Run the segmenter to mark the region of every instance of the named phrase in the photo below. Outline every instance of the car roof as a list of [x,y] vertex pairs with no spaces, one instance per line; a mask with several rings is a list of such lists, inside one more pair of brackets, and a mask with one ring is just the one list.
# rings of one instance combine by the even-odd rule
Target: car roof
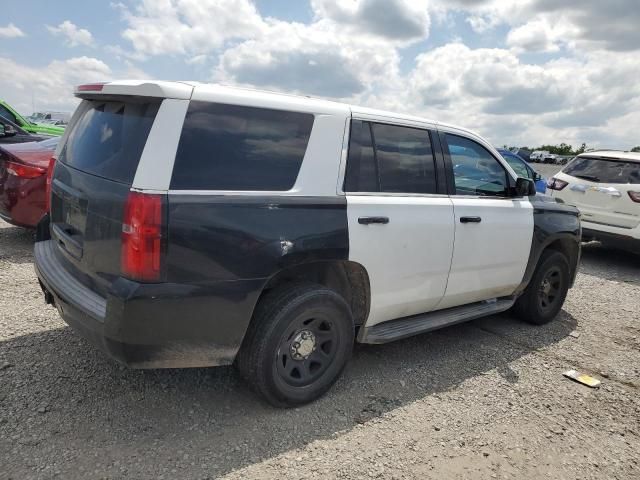
[[[308,96],[269,91],[243,87],[187,81],[125,80],[119,80],[110,82],[80,86],[75,88],[75,95],[81,98],[93,98],[102,94],[125,95],[152,96],[157,97],[211,101],[227,99],[239,104],[247,103],[256,104],[265,108],[294,108],[301,111],[313,112],[318,114],[340,112],[385,118],[412,123],[420,123],[451,128],[482,138],[477,134],[469,129],[417,116],[359,106]],[[89,86],[97,86],[96,91],[80,88]]]
[[592,158],[615,159],[622,159],[636,162],[640,162],[640,152],[617,151],[615,150],[601,150],[597,151],[592,151],[583,153],[577,156],[579,158],[589,157]]

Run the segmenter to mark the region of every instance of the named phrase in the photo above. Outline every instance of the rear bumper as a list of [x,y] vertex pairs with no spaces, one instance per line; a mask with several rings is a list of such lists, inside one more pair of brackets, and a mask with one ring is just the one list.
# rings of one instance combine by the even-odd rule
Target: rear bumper
[[35,268],[46,299],[55,304],[63,320],[81,335],[113,359],[134,368],[174,368],[225,365],[233,363],[265,280],[251,280],[199,285],[171,284],[143,284],[120,278],[113,280],[105,296],[100,295],[83,284],[67,270],[60,260],[54,242],[50,240],[35,243]]
[[621,233],[612,231],[615,227],[607,228],[608,231],[599,229],[592,228],[583,222],[582,236],[583,241],[596,240],[600,241],[604,244],[618,249],[640,254],[640,237],[631,235],[628,233],[635,232],[637,236],[637,229],[633,230],[621,229],[614,229],[617,230],[626,230],[625,233]]

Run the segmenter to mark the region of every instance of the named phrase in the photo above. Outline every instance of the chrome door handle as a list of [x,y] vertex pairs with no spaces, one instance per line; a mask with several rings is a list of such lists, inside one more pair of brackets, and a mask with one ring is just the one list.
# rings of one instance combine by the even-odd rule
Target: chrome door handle
[[614,197],[619,197],[621,196],[621,192],[613,187],[598,187],[597,189],[598,191]]

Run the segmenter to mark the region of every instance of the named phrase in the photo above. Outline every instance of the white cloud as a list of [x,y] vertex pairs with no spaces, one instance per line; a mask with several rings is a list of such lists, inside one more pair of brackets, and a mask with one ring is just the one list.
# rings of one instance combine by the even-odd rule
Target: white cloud
[[85,46],[92,46],[94,42],[91,32],[86,29],[80,28],[67,19],[56,27],[47,26],[47,30],[54,35],[63,37],[66,45],[70,47],[74,47],[82,45]]
[[354,33],[377,36],[390,41],[398,41],[402,42],[419,40],[427,37],[429,33],[430,21],[428,0],[312,0],[311,3],[317,20],[328,19],[344,27],[348,28]]
[[[609,131],[621,116],[630,115],[640,121],[640,86],[636,81],[639,67],[634,53],[591,52],[579,58],[564,58],[537,65],[524,63],[513,51],[502,49],[472,49],[460,43],[453,43],[432,50],[418,56],[415,69],[409,74],[405,92],[389,91],[375,99],[376,105],[394,108],[404,104],[413,113],[477,130],[499,146],[505,143],[518,145],[566,142],[576,144],[583,142],[605,142]],[[637,140],[637,133],[626,127],[623,132],[611,137],[608,147],[617,141],[624,147]]]
[[333,22],[323,20],[307,25],[270,20],[265,34],[258,39],[246,41],[223,52],[213,77],[219,81],[261,86],[268,88],[336,98],[355,99],[397,77],[399,57],[396,48],[385,42],[353,37],[342,31]]
[[134,12],[120,4],[116,5],[122,12],[128,26],[121,35],[130,42],[137,53],[145,55],[189,54],[194,55],[206,53],[222,47],[227,40],[251,38],[260,33],[264,24],[253,3],[247,0],[142,0]]
[[7,38],[11,38],[24,37],[25,35],[23,31],[12,23],[10,23],[5,27],[0,27],[0,37]]
[[112,71],[105,63],[95,58],[83,56],[68,59],[63,61],[55,60],[48,64],[40,67],[29,67],[18,63],[11,59],[0,57],[0,71],[11,72],[10,76],[4,75],[0,77],[0,89],[4,99],[16,108],[21,113],[30,114],[32,109],[32,99],[37,109],[73,110],[78,101],[73,95],[73,89],[76,84],[107,80],[112,78]]
[[512,30],[508,33],[506,41],[508,46],[514,48],[518,52],[555,52],[559,50],[559,41],[561,37],[554,32],[552,28],[546,20],[542,19],[536,19]]

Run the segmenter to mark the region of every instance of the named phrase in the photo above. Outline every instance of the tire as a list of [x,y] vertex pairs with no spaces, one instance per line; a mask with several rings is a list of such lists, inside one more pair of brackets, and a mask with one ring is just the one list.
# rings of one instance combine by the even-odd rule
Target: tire
[[513,308],[516,315],[526,322],[538,325],[543,325],[554,319],[561,309],[567,294],[570,280],[570,271],[568,259],[562,253],[551,250],[545,250],[542,254],[531,280],[524,292],[517,300]]
[[290,407],[305,404],[315,400],[327,392],[340,376],[351,355],[354,341],[354,324],[350,308],[342,297],[334,291],[319,285],[307,284],[289,284],[268,293],[259,303],[236,360],[236,366],[249,385],[275,407]]

